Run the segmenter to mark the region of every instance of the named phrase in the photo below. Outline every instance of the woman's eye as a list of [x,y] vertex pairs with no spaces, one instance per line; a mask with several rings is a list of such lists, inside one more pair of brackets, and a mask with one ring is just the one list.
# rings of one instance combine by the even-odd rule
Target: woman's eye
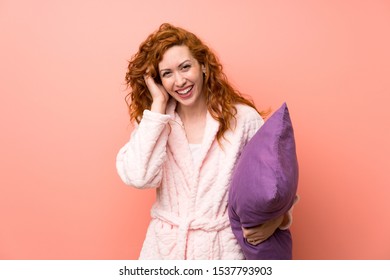
[[182,68],[183,70],[187,70],[192,66],[188,64],[186,66],[185,64]]
[[165,78],[169,77],[170,73],[171,72],[163,72],[162,77]]

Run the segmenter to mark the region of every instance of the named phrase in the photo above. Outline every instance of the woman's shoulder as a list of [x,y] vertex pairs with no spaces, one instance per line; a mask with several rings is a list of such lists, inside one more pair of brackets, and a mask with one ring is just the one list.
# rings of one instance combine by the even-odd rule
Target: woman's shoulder
[[236,104],[235,107],[237,111],[235,117],[235,122],[233,132],[234,137],[239,140],[241,144],[246,144],[247,142],[265,122],[259,112],[254,108],[248,105],[244,104]]
[[264,120],[256,109],[248,105],[244,104],[236,104],[235,107],[237,111],[236,117],[237,121],[245,121],[243,122],[250,121],[255,121]]

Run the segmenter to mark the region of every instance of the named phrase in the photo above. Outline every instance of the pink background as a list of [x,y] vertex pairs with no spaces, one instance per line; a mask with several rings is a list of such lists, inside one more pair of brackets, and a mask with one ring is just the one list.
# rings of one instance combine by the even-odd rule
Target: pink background
[[300,165],[299,203],[295,209],[292,229],[294,237],[294,258],[299,259],[390,259],[390,171],[389,166],[390,120],[390,2],[386,0],[348,1],[329,0],[221,1],[198,0],[192,1],[44,0],[0,0],[0,220],[0,259],[137,259],[149,219],[149,209],[154,197],[154,191],[140,191],[125,186],[116,174],[115,157],[118,150],[128,140],[130,129],[125,101],[124,77],[128,61],[143,40],[164,21],[180,25],[196,33],[216,51],[224,65],[227,75],[240,90],[252,96],[260,109],[278,108],[285,100],[289,107],[295,129]]

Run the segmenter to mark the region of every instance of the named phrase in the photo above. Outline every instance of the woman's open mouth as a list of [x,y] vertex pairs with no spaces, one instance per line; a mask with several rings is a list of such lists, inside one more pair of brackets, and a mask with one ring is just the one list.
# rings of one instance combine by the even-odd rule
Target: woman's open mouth
[[181,98],[186,98],[190,97],[192,93],[193,86],[193,85],[180,90],[178,90],[175,92],[179,94]]

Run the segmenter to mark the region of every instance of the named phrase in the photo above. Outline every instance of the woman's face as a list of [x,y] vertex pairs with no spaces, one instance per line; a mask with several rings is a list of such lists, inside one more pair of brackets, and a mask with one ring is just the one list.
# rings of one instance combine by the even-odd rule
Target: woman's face
[[170,95],[183,106],[193,106],[202,102],[204,102],[204,96],[202,92],[203,80],[203,71],[204,69],[192,55],[188,47],[184,45],[182,46],[174,46],[168,49],[163,56],[162,60],[159,64],[159,73],[163,86]]

